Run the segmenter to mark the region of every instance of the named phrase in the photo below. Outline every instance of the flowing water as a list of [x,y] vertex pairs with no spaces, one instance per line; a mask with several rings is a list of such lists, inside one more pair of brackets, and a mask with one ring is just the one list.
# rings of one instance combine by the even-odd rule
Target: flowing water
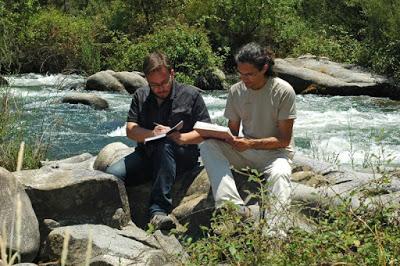
[[[400,166],[400,101],[364,96],[347,97],[337,96],[332,97],[311,95],[298,95],[296,99],[298,113],[294,128],[296,152],[312,157],[340,164],[355,165],[359,168],[372,160],[388,161],[391,165]],[[100,149],[109,143],[120,141],[131,146],[136,144],[132,141],[127,139],[124,126],[131,99],[129,95],[105,92],[93,92],[108,101],[110,106],[109,110],[99,111],[87,106],[61,103],[60,99],[65,95],[72,92],[64,88],[84,82],[84,78],[76,75],[54,75],[46,76],[33,74],[6,77],[10,84],[9,90],[19,102],[24,114],[19,126],[27,131],[27,138],[43,134],[51,140],[51,145],[47,156],[50,160],[59,159],[86,152],[97,154]],[[203,95],[213,121],[219,124],[226,124],[223,114],[226,98],[226,92],[214,91]]]

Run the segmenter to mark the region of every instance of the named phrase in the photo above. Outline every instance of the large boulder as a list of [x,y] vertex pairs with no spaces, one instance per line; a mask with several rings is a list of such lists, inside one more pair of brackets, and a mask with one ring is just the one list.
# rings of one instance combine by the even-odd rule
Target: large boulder
[[[32,262],[36,256],[39,249],[40,240],[38,220],[32,207],[31,201],[16,177],[5,169],[0,167],[0,232],[0,236],[7,249],[19,252],[24,262]],[[3,235],[3,228],[5,229],[6,235]]]
[[60,225],[70,225],[90,223],[95,224],[103,224],[116,228],[120,228],[128,224],[130,220],[130,212],[125,187],[118,179],[111,175],[99,171],[79,169],[65,170],[44,167],[38,170],[29,170],[21,171],[15,174],[25,187],[37,216],[40,223],[41,236],[45,237],[51,224]]
[[345,96],[356,95],[368,95],[378,97],[389,97],[396,100],[400,99],[400,88],[395,86],[392,81],[385,77],[368,72],[356,66],[348,64],[343,64],[330,61],[328,58],[309,55],[294,58],[276,59],[274,69],[279,75],[282,78],[289,82],[294,88],[297,93],[307,93],[327,95],[341,95]]
[[387,175],[383,175],[376,173],[357,172],[350,169],[340,169],[327,163],[317,161],[300,155],[296,155],[293,160],[295,165],[292,177],[293,187],[292,199],[296,202],[301,203],[305,206],[308,206],[325,208],[342,204],[349,204],[354,208],[362,207],[372,210],[378,210],[385,206],[390,206],[398,208],[400,205],[400,199],[398,196],[400,193],[400,179],[393,173]]
[[[50,261],[57,260],[61,257],[65,238],[68,234],[69,240],[68,250],[66,260],[66,265],[84,265],[86,258],[91,265],[177,265],[187,257],[181,246],[174,236],[163,236],[159,230],[154,235],[150,235],[133,225],[128,226],[122,230],[115,229],[102,225],[76,225],[56,228],[48,236],[45,247],[40,256],[43,261]],[[90,245],[90,253],[86,251]]]
[[45,160],[47,161],[41,161],[42,167],[43,168],[61,169],[66,170],[78,169],[87,170],[93,170],[93,166],[94,162],[97,158],[89,153],[84,153],[79,155],[73,156],[69,158],[58,160],[51,161]]
[[108,102],[104,99],[94,94],[90,93],[71,93],[67,95],[66,95],[61,99],[62,103],[77,104],[81,104],[88,105],[96,109],[101,110],[107,109],[110,107],[109,106]]
[[124,93],[128,92],[132,94],[136,89],[146,85],[147,81],[140,75],[136,72],[115,72],[111,70],[106,70],[108,71],[103,71],[96,73],[93,75],[88,77],[85,90],[113,91],[120,92],[124,92]]
[[109,70],[105,71],[101,71],[92,75],[87,78],[85,90],[90,90],[107,91],[122,92],[126,92],[126,91],[122,83],[112,75],[116,72]]
[[227,88],[228,86],[226,82],[226,77],[223,71],[217,68],[215,69],[197,77],[195,81],[195,86],[203,90],[223,90]]
[[132,94],[139,88],[147,85],[147,82],[145,78],[144,78],[136,72],[130,72],[124,71],[122,72],[116,72],[112,75],[121,83],[122,83],[125,89],[128,93]]
[[134,148],[131,148],[121,142],[117,142],[106,145],[101,151],[100,151],[94,163],[93,168],[96,170],[105,171],[109,165],[110,166],[113,163],[126,156],[134,151]]

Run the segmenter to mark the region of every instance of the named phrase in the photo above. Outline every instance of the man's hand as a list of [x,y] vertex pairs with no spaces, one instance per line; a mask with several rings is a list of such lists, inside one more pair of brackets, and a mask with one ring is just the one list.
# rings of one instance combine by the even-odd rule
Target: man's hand
[[161,125],[158,124],[158,126],[157,124],[153,130],[153,134],[154,136],[159,135],[165,133],[170,130],[170,127]]
[[192,144],[199,144],[203,139],[199,134],[197,131],[193,130],[192,131],[185,133],[180,133],[179,131],[173,132],[167,136],[171,139],[179,145]]
[[235,135],[232,139],[228,140],[225,141],[230,144],[233,148],[240,152],[242,152],[248,149],[249,149],[253,148],[251,146],[250,140],[246,139],[247,138],[237,137]]

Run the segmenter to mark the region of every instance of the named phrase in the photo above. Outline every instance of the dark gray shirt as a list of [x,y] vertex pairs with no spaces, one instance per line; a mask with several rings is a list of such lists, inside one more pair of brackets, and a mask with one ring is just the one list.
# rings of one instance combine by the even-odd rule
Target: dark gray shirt
[[209,114],[199,90],[195,87],[179,83],[174,80],[169,98],[165,99],[161,105],[158,105],[155,94],[153,94],[148,86],[137,89],[133,95],[133,97],[128,115],[127,121],[136,123],[141,127],[152,130],[155,126],[154,123],[157,123],[171,127],[175,126],[179,121],[183,120],[183,128],[179,132],[184,133],[192,131],[196,121],[211,122]]

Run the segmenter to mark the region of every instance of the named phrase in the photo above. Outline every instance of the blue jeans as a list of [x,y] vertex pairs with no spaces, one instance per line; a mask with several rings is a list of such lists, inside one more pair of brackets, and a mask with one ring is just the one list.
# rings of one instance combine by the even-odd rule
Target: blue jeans
[[140,146],[136,148],[134,152],[116,162],[107,168],[106,172],[114,175],[123,180],[126,186],[136,186],[145,183],[151,179],[153,182],[150,200],[150,206],[149,210],[151,215],[157,212],[171,213],[172,209],[172,204],[171,191],[172,187],[175,182],[176,176],[195,167],[198,163],[199,152],[197,146],[190,146],[190,148],[178,145],[174,142],[168,139],[163,139],[150,144],[150,146]]

